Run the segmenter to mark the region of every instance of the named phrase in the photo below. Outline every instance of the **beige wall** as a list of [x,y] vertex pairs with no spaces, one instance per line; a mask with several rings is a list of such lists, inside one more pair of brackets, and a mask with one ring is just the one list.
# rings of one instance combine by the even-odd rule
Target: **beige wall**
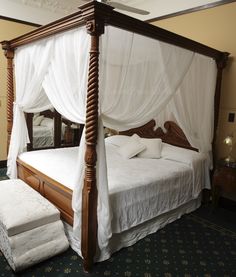
[[232,112],[236,113],[236,63],[235,59],[236,55],[236,37],[235,33],[236,21],[236,2],[229,4],[220,6],[213,8],[171,18],[155,22],[154,25],[161,27],[192,39],[222,51],[231,52],[230,60],[224,73],[222,86],[222,90],[220,107],[219,124],[217,140],[217,156],[220,157],[227,155],[227,150],[222,142],[225,136],[234,132],[235,138],[235,144],[236,142],[236,121],[233,123],[227,123],[228,112]]
[[[0,161],[2,160],[6,160],[7,155],[6,151],[7,145],[6,146],[7,137],[6,124],[7,126],[6,113],[6,68],[7,64],[6,59],[2,50],[0,50]],[[20,35],[21,35],[34,29],[35,27],[30,26],[5,20],[0,19],[0,41],[7,40],[9,40]]]

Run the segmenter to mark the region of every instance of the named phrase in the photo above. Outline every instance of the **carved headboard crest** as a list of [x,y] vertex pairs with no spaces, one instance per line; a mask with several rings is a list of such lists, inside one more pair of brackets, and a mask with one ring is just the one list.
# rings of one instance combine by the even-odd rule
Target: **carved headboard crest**
[[161,138],[163,142],[176,146],[189,149],[196,151],[198,151],[197,149],[191,146],[182,130],[175,122],[171,121],[166,121],[164,125],[164,127],[166,131],[164,132],[161,127],[155,128],[156,125],[155,120],[152,120],[141,127],[130,129],[126,131],[119,132],[120,135],[126,135],[131,136],[136,133],[137,134],[141,137],[146,138]]

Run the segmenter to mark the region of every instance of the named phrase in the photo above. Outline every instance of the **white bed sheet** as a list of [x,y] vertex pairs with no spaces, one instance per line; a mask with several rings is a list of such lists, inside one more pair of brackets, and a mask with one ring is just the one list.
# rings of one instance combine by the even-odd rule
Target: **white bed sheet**
[[[205,175],[204,168],[205,160],[203,156],[199,154],[199,158],[193,161],[192,166],[184,163],[162,159],[140,159],[142,158],[125,159],[120,156],[117,151],[117,147],[106,142],[106,149],[108,170],[108,180],[110,199],[110,203],[112,214],[112,233],[120,233],[162,214],[174,209],[198,197],[204,185]],[[75,183],[75,177],[72,173],[76,171],[76,167],[79,147],[64,148],[35,151],[22,153],[18,158],[40,171],[72,190]]]
[[30,165],[41,172],[50,177],[56,181],[69,188],[73,191],[74,183],[74,177],[72,173],[76,171],[76,165],[78,154],[79,147],[70,147],[66,148],[51,149],[43,150],[39,150],[35,151],[25,152],[19,155],[19,158],[24,162]]

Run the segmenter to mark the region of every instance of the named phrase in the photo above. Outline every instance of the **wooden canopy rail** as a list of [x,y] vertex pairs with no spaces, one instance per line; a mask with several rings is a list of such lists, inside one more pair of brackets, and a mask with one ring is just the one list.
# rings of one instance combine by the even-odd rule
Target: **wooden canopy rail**
[[78,12],[49,24],[10,41],[4,41],[1,43],[8,61],[7,78],[7,117],[8,123],[7,127],[8,137],[8,146],[12,128],[13,116],[13,112],[12,108],[14,99],[13,78],[13,64],[14,50],[18,47],[80,26],[86,26],[87,30],[91,37],[91,44],[88,83],[88,92],[86,122],[86,170],[83,193],[82,222],[82,251],[84,258],[84,267],[85,271],[89,271],[92,266],[97,243],[97,217],[96,213],[97,203],[96,174],[95,170],[96,162],[97,120],[98,110],[98,62],[99,36],[103,34],[105,25],[112,25],[148,37],[159,40],[214,58],[217,64],[218,72],[216,91],[215,112],[216,116],[215,126],[217,126],[222,70],[226,64],[229,53],[219,51],[189,39],[138,20],[119,13],[114,11],[112,7],[95,1],[92,1],[80,7]]

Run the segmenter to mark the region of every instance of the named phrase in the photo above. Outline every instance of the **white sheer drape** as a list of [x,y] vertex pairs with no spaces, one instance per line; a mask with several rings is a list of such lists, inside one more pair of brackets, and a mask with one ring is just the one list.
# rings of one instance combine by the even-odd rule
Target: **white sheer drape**
[[205,153],[209,153],[209,163],[212,148],[211,143],[213,138],[214,126],[214,99],[216,80],[217,72],[217,68],[214,60],[199,54],[195,53],[190,67],[174,96],[157,117],[156,120],[158,126],[162,126],[166,120],[174,120],[182,129],[191,145],[196,148],[201,152]]
[[14,105],[14,118],[8,157],[8,176],[12,178],[17,178],[16,165],[16,161],[17,155],[23,151],[29,141],[27,128],[25,120],[24,112],[38,112],[52,107],[52,106],[47,97],[42,91],[42,81],[47,71],[52,51],[53,42],[49,39],[37,44],[31,45],[17,49],[16,54],[15,63],[16,95],[16,99]]
[[173,112],[179,125],[183,130],[192,146],[196,147],[201,152],[207,153],[212,150],[211,145],[214,129],[214,98],[216,81],[217,71],[216,65],[214,60],[196,53],[195,56],[189,69],[177,92],[170,103],[170,108]]
[[[105,34],[101,37],[100,50],[99,129],[99,137],[97,146],[98,160],[96,168],[97,172],[98,204],[98,244],[102,254],[96,258],[101,260],[112,233],[106,167],[105,151],[103,135],[103,124],[109,127],[122,130],[142,125],[158,115],[167,105],[173,103],[173,110],[177,119],[184,130],[190,130],[191,124],[195,124],[197,113],[191,112],[197,98],[200,102],[201,98],[195,95],[199,91],[191,87],[201,84],[201,91],[199,95],[208,94],[209,102],[213,103],[214,70],[212,65],[207,68],[213,71],[206,76],[202,73],[207,63],[213,64],[210,58],[205,58],[207,62],[201,63],[201,59],[195,61],[196,56],[190,51],[145,37],[112,27],[106,27]],[[16,176],[15,163],[17,155],[24,150],[28,139],[23,111],[36,112],[50,107],[48,99],[61,114],[72,121],[81,123],[85,121],[88,66],[88,56],[90,44],[90,39],[84,28],[79,28],[53,37],[22,48],[16,53],[16,92],[17,96],[11,143],[8,161],[8,171],[11,178]],[[81,193],[84,175],[84,159],[85,141],[83,135],[79,152],[78,163],[72,171],[75,175],[75,188],[73,194],[73,208],[75,212],[74,231],[80,244],[81,226],[81,209],[82,197]],[[199,136],[200,145],[210,143],[212,115],[206,111],[208,108],[207,103],[201,106],[204,110],[201,118],[210,115],[210,119],[205,122],[204,127],[207,135]],[[185,105],[183,99],[191,98],[187,104],[186,114],[178,108],[178,105]],[[205,81],[207,77],[211,78],[210,84]],[[188,82],[187,74],[189,74],[190,84]],[[199,62],[199,66],[192,66]],[[192,71],[188,73],[190,67]],[[191,134],[191,139],[195,138]]]
[[183,79],[191,63],[193,56],[193,52],[146,37],[111,27],[107,27],[101,42],[100,67],[100,92],[101,110],[103,121],[106,126],[119,130],[123,130],[139,126],[147,122],[151,119],[163,109],[176,91]]
[[50,67],[43,81],[43,87],[50,101],[57,111],[68,119],[74,122],[83,123],[85,122],[87,88],[87,82],[90,42],[90,37],[87,33],[85,28],[73,30],[59,35],[54,38],[54,50],[53,57],[51,57]]

